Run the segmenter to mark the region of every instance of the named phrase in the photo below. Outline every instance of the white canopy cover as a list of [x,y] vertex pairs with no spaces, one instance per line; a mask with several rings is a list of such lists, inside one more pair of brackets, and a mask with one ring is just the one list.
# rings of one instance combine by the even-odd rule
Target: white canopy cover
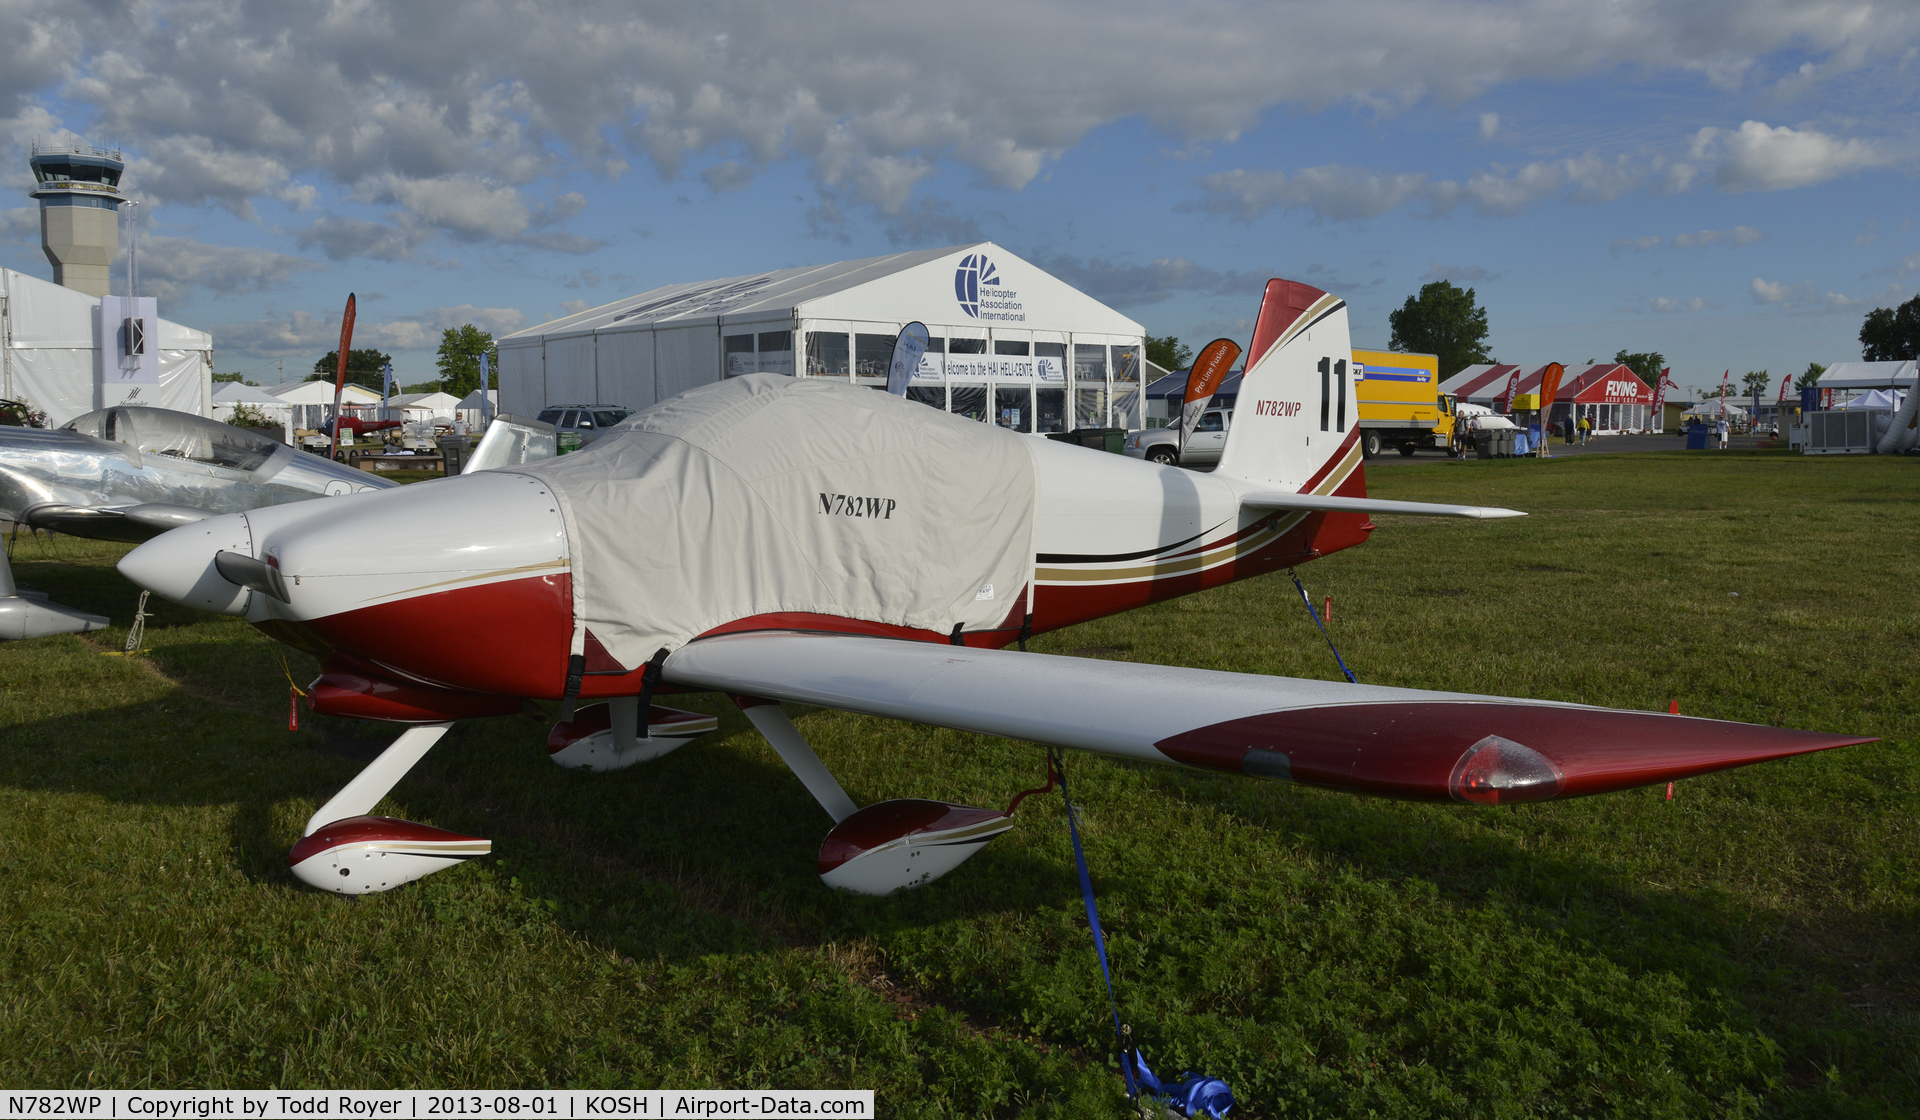
[[793,612],[827,614],[944,633],[997,627],[1005,623],[1031,577],[1037,482],[1027,437],[844,382],[755,374],[697,387],[638,413],[582,452],[511,470],[545,482],[558,498],[571,553],[577,653],[584,652],[586,632],[629,671],[717,626],[757,616]]

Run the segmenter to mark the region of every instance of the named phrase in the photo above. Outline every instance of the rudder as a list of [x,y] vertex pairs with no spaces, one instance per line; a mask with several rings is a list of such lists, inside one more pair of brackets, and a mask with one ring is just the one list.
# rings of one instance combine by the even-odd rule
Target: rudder
[[1221,474],[1296,492],[1332,494],[1361,463],[1357,399],[1345,301],[1306,284],[1273,278],[1266,287],[1228,435],[1217,470]]

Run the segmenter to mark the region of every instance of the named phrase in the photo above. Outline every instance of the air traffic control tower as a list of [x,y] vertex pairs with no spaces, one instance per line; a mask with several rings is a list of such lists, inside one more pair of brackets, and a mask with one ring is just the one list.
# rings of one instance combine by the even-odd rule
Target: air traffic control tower
[[30,161],[36,184],[30,195],[40,202],[43,249],[53,266],[55,283],[95,296],[110,295],[110,267],[117,251],[120,205],[128,199],[118,191],[124,164],[121,153],[84,145],[45,148],[35,144]]

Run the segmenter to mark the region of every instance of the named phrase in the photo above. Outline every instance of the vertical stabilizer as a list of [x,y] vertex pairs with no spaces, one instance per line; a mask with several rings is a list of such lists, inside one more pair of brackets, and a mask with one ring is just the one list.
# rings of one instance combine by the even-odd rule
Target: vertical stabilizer
[[1332,494],[1360,464],[1357,396],[1345,302],[1305,283],[1273,279],[1266,288],[1228,436],[1217,473],[1296,492]]

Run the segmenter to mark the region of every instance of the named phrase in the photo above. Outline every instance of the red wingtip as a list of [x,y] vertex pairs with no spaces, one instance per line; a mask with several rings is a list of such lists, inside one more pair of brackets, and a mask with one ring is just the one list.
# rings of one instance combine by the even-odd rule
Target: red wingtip
[[[1342,705],[1268,713],[1196,729],[1157,743],[1162,752],[1180,762],[1227,771],[1268,775],[1282,769],[1294,780],[1413,800],[1515,801],[1590,795],[1661,783],[1769,760],[1876,741],[1873,737],[1839,735],[1651,713],[1497,701],[1422,702]],[[1259,754],[1248,766],[1249,750]]]

